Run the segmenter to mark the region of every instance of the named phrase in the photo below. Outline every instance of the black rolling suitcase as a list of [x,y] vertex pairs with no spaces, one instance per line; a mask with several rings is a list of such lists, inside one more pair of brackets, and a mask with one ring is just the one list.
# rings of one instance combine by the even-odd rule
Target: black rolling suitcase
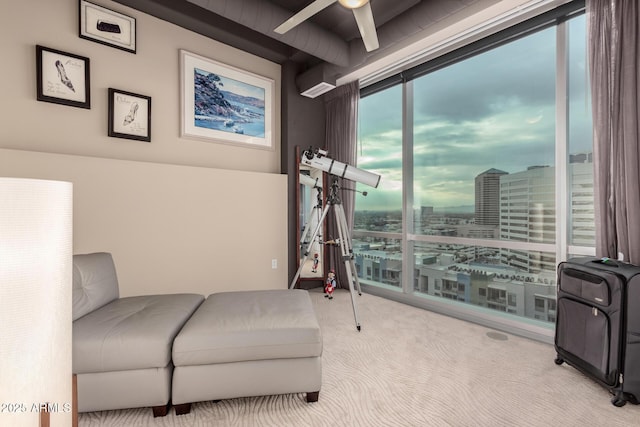
[[565,362],[601,383],[613,393],[612,403],[616,406],[623,406],[627,401],[637,404],[640,397],[640,267],[606,258],[580,257],[559,264],[558,271],[557,309],[555,339],[556,364],[560,365]]

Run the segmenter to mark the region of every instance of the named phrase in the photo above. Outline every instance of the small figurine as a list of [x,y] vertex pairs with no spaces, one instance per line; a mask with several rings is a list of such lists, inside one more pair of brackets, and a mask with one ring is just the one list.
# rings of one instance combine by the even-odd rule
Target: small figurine
[[328,273],[325,286],[326,298],[331,299],[333,298],[332,294],[336,286],[335,269],[331,269]]
[[313,260],[312,272],[316,274],[317,270],[319,263],[319,254],[315,252]]

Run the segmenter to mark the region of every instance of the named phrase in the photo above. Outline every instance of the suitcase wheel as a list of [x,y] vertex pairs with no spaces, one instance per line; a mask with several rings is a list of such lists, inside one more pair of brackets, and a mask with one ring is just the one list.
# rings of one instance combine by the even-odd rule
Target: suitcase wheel
[[615,406],[617,407],[621,407],[625,405],[626,404],[626,400],[623,398],[619,396],[615,396],[615,397],[611,399],[611,403]]
[[557,356],[554,360],[555,364],[557,365],[561,365],[565,362],[564,361],[561,357]]
[[629,402],[635,405],[639,403],[635,395],[633,394],[619,391],[615,392],[614,396],[611,400],[612,404],[617,407],[622,407],[628,402]]

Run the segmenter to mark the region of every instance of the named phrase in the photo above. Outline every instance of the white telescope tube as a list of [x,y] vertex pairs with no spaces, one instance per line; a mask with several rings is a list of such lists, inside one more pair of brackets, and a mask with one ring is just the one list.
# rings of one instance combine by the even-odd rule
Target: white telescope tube
[[315,155],[311,158],[308,157],[306,151],[301,158],[301,163],[321,170],[331,174],[376,188],[380,181],[381,176],[377,174],[345,164],[327,157],[323,157]]

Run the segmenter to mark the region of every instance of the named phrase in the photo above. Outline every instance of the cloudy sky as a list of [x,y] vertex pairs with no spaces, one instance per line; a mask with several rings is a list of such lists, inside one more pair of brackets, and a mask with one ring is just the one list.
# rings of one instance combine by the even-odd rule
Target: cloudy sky
[[[474,177],[492,167],[511,173],[523,171],[534,165],[554,165],[555,153],[555,26],[414,80],[414,206],[433,206],[437,208],[474,205]],[[401,157],[402,145],[401,87],[397,86],[361,99],[359,128],[358,167],[382,174],[381,185],[376,189],[360,188],[369,192],[368,197],[357,196],[357,209],[382,210],[401,209]],[[590,152],[591,138],[585,63],[585,20],[583,15],[570,22],[570,152]]]

